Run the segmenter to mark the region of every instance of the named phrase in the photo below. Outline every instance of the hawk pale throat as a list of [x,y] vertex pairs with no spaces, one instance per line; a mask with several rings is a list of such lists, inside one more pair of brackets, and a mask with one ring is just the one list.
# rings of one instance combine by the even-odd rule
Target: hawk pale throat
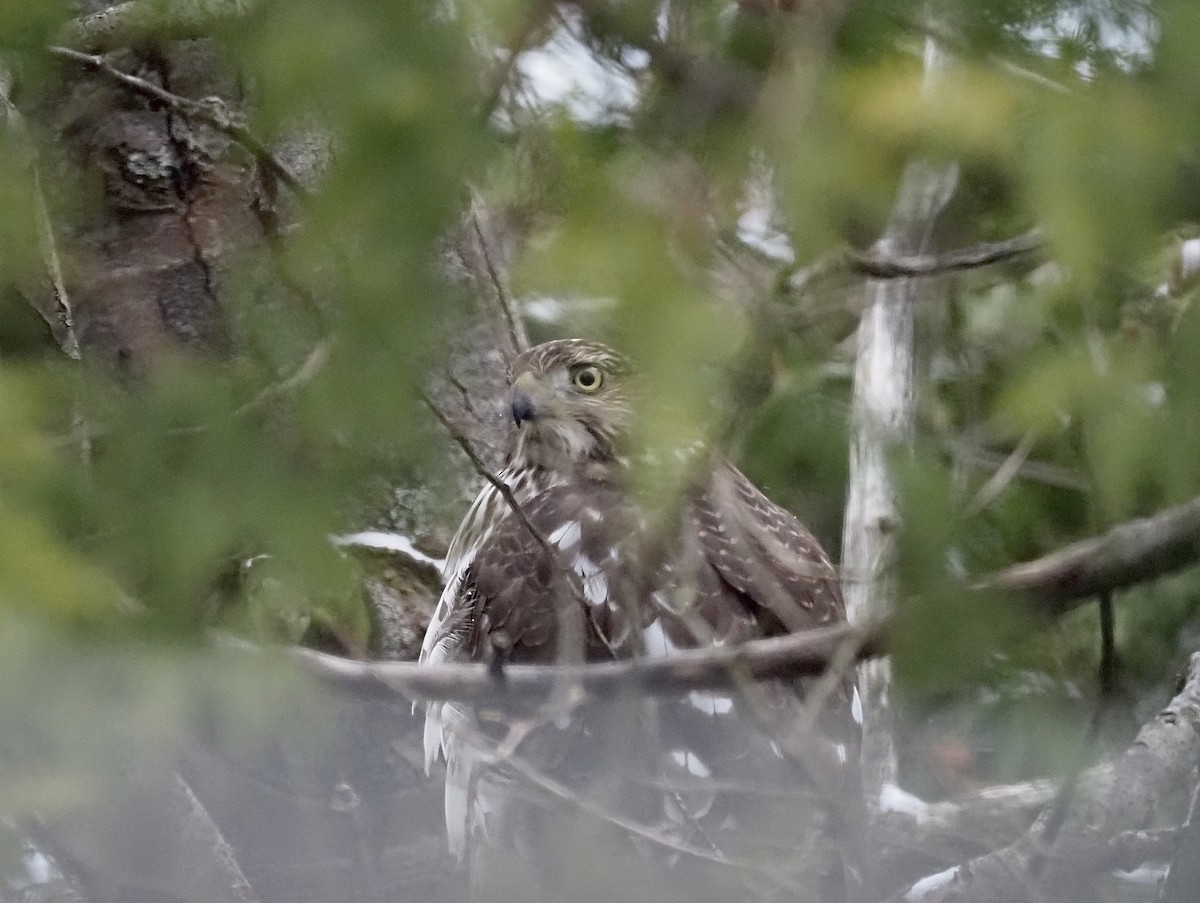
[[[445,812],[451,850],[471,863],[475,899],[637,899],[623,885],[592,896],[578,892],[587,880],[617,880],[611,867],[635,854],[667,878],[653,890],[644,875],[635,882],[649,899],[836,899],[826,889],[845,886],[845,865],[830,839],[856,786],[859,705],[850,677],[741,686],[733,675],[727,688],[657,697],[566,702],[551,695],[499,713],[456,702],[429,705],[424,740],[427,769],[446,756]],[[815,538],[795,517],[769,500],[721,456],[695,447],[680,455],[689,471],[681,501],[654,512],[630,486],[637,461],[628,446],[637,382],[624,358],[601,343],[564,339],[535,346],[516,357],[511,371],[511,447],[502,478],[524,516],[518,516],[495,486],[485,485],[456,533],[445,566],[445,587],[423,642],[421,662],[497,662],[538,663],[672,655],[682,649],[741,642],[840,622],[846,617],[834,566]],[[608,871],[595,863],[613,856]]]

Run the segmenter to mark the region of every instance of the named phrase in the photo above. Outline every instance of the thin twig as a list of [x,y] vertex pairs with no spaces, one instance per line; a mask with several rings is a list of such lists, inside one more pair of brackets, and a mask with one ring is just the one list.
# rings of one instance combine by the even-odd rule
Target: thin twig
[[[504,761],[507,765],[536,787],[596,818],[619,827],[629,833],[674,851],[722,865],[732,866],[741,865],[722,856],[670,837],[648,826],[621,815],[579,795],[566,786],[540,771],[519,756],[511,755]],[[465,725],[460,725],[459,729],[465,731],[468,742],[481,747],[489,744],[488,738],[478,731]]]
[[1105,591],[1097,599],[1100,625],[1100,644],[1099,687],[1102,706],[1111,703],[1117,688],[1117,656],[1115,642],[1115,615],[1112,591]]
[[1075,765],[1062,783],[1054,801],[1044,819],[1043,827],[1037,838],[1038,848],[1029,864],[1029,874],[1036,879],[1040,874],[1046,860],[1045,852],[1052,848],[1069,815],[1071,804],[1080,785],[1082,775],[1099,741],[1111,699],[1108,689],[1108,673],[1113,654],[1112,593],[1105,593],[1099,599],[1101,623],[1101,692],[1097,700],[1086,732],[1080,747]]
[[296,370],[282,381],[270,384],[263,388],[254,398],[240,406],[233,413],[233,417],[240,417],[258,409],[277,397],[287,394],[308,383],[318,375],[328,361],[331,349],[331,341],[322,338],[316,343]]
[[40,169],[35,162],[33,169],[34,216],[37,229],[39,249],[46,266],[54,293],[56,320],[61,329],[61,348],[70,359],[79,360],[81,356],[80,344],[74,326],[74,316],[72,304],[66,286],[53,228],[43,190]]
[[499,105],[506,87],[510,82],[518,60],[528,44],[553,8],[553,4],[547,0],[539,0],[530,6],[525,16],[520,23],[515,35],[508,45],[504,59],[497,67],[490,77],[490,87],[480,111],[485,122],[491,119]]
[[864,252],[851,249],[834,250],[824,255],[808,266],[792,274],[787,281],[787,289],[792,294],[801,294],[815,281],[841,273],[879,279],[911,278],[980,268],[1036,253],[1044,247],[1045,242],[1040,230],[1036,228],[1013,238],[994,242],[986,242],[955,250],[934,254],[903,255],[882,253],[877,250]]
[[[1027,456],[1017,467],[1017,474],[1024,479],[1081,493],[1088,493],[1093,487],[1090,482],[1067,467],[1040,460],[1030,460]],[[979,469],[1001,469],[1013,455],[992,450],[982,445],[967,441],[954,441],[948,444],[948,450],[964,465]]]
[[555,556],[554,549],[543,535],[531,522],[507,483],[488,468],[465,435],[457,429],[449,418],[427,393],[422,392],[421,397],[423,402],[455,442],[466,455],[478,475],[485,479],[502,497],[512,513],[529,534],[548,555]]
[[184,117],[202,122],[224,134],[249,152],[260,166],[269,170],[301,200],[309,198],[309,191],[290,170],[276,158],[270,151],[220,98],[210,97],[198,100],[181,96],[140,77],[121,71],[99,55],[88,54],[62,46],[49,46],[46,51],[51,55],[80,65]]
[[965,508],[965,513],[970,516],[979,514],[1001,495],[1020,472],[1035,444],[1036,434],[1031,432],[1023,436],[1016,447],[995,472],[979,489]]
[[494,252],[490,217],[482,197],[477,191],[472,190],[469,210],[467,215],[469,227],[476,246],[476,250],[484,272],[476,275],[477,281],[486,283],[488,290],[484,293],[491,296],[498,308],[505,325],[510,347],[509,360],[529,348],[529,340],[509,289],[502,265]]
[[934,275],[947,272],[972,269],[995,264],[1037,252],[1043,248],[1045,243],[1040,230],[1035,228],[1023,234],[1007,240],[979,244],[966,248],[936,254],[898,255],[851,251],[846,256],[847,269],[851,272],[877,279],[904,278]]

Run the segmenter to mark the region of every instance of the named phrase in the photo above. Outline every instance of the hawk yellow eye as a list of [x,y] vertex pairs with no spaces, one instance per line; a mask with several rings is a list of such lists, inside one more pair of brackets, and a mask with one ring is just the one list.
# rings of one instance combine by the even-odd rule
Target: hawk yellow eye
[[603,384],[603,373],[598,367],[591,365],[585,365],[573,369],[571,373],[571,381],[574,386],[583,392],[590,393],[596,392]]

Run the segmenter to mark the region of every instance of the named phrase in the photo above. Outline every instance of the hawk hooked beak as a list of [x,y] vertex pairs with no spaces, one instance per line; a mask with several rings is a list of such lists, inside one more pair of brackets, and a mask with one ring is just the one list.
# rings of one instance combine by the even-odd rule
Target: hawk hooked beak
[[521,426],[524,422],[536,420],[545,410],[547,400],[541,386],[535,377],[529,371],[521,374],[514,380],[511,398],[511,409],[514,422],[517,426]]

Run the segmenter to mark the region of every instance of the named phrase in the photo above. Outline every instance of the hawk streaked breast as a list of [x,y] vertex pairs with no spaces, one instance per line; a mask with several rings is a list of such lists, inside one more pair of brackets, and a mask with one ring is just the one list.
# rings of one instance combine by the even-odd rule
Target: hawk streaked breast
[[[632,491],[627,442],[632,421],[635,378],[623,358],[599,343],[562,339],[523,352],[512,365],[512,443],[507,466],[500,474],[524,516],[518,516],[495,486],[481,491],[452,541],[445,569],[446,585],[423,643],[421,662],[486,661],[534,663],[673,655],[678,650],[750,640],[840,622],[846,617],[834,566],[815,538],[792,515],[766,498],[730,463],[706,450],[692,450],[681,502],[662,511],[648,511]],[[453,852],[472,861],[475,896],[491,899],[565,899],[580,887],[579,850],[562,847],[568,820],[553,813],[564,808],[604,826],[586,834],[590,848],[622,857],[634,848],[665,875],[698,875],[684,895],[693,901],[708,888],[720,899],[774,899],[778,896],[826,898],[825,888],[845,886],[843,868],[830,837],[854,820],[846,814],[857,788],[858,702],[848,677],[824,682],[816,692],[796,681],[739,687],[735,675],[728,690],[554,707],[544,699],[500,716],[457,703],[430,704],[424,733],[427,767],[446,755],[446,825]]]

